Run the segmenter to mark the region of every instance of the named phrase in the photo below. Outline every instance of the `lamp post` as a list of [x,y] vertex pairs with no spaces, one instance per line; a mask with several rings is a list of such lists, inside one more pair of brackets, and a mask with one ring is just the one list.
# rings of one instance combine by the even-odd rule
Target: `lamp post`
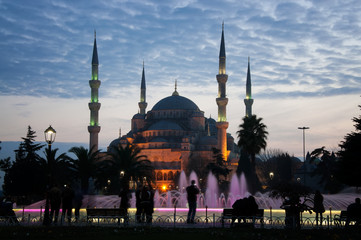
[[[47,178],[46,202],[45,209],[43,224],[47,226],[50,225],[51,221],[49,214],[49,191],[50,177],[50,173],[49,171]],[[51,146],[52,144],[55,140],[56,135],[56,131],[50,126],[44,131],[45,139],[45,140],[48,145],[48,157],[50,156],[51,152]],[[47,159],[48,161],[50,160],[48,159]]]
[[306,165],[305,150],[305,130],[309,129],[309,127],[299,127],[297,128],[303,131],[303,150],[304,166],[304,185],[306,185],[306,171],[307,173]]

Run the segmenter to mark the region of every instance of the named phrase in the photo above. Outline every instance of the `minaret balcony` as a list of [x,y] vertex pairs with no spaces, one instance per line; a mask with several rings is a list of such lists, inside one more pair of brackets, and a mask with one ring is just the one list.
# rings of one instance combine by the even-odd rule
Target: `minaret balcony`
[[219,83],[226,83],[228,79],[228,75],[226,74],[220,74],[216,75],[216,76],[218,84]]
[[98,111],[100,109],[101,105],[100,103],[96,102],[91,102],[87,105],[89,105],[89,109],[92,111]]
[[228,103],[228,98],[216,98],[217,105],[220,106],[226,106]]
[[101,81],[99,80],[89,80],[89,84],[91,88],[96,88],[96,89],[100,87],[101,83]]

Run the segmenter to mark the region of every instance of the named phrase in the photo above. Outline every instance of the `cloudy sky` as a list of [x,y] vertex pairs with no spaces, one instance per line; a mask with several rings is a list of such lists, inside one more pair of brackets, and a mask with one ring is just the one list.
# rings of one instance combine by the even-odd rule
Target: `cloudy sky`
[[57,131],[57,142],[88,142],[90,88],[88,84],[91,74],[91,58],[95,29],[98,43],[100,90],[100,145],[104,149],[111,140],[118,137],[119,127],[124,134],[130,130],[130,119],[138,110],[142,64],[144,59],[146,75],[148,111],[161,99],[170,95],[174,89],[174,80],[178,80],[178,92],[196,103],[206,116],[217,117],[217,81],[219,48],[223,20],[225,25],[225,40],[227,59],[227,96],[229,100],[227,116],[230,125],[228,130],[236,139],[236,131],[245,113],[244,99],[248,55],[251,59],[252,89],[254,98],[253,113],[262,118],[269,131],[268,147],[281,149],[297,156],[302,156],[302,131],[296,128],[306,126],[311,128],[306,131],[306,150],[323,146],[334,151],[346,133],[353,130],[352,118],[360,114],[359,110],[361,87],[361,8],[358,0],[277,1],[231,0],[225,1],[197,0],[177,1],[113,0],[102,1],[84,0],[75,1],[59,0],[0,0],[0,141],[16,141],[25,136],[28,124],[37,132],[38,141],[43,141],[43,131],[51,124]]

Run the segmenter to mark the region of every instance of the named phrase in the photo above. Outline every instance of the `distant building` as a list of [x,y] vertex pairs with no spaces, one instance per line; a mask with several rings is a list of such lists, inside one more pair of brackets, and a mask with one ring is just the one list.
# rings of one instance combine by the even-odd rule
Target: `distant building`
[[[174,183],[174,179],[182,171],[187,171],[190,166],[195,167],[205,167],[209,162],[214,161],[212,148],[219,149],[231,168],[235,169],[238,162],[238,150],[231,135],[226,133],[228,126],[226,115],[226,108],[228,101],[226,97],[226,84],[228,77],[226,73],[226,57],[224,37],[224,27],[222,24],[222,32],[219,59],[219,71],[216,77],[218,84],[218,97],[215,99],[218,106],[218,120],[205,117],[203,112],[199,108],[193,101],[179,94],[177,90],[177,81],[173,93],[157,102],[150,111],[147,112],[145,71],[143,62],[143,67],[140,92],[139,113],[135,114],[131,120],[131,130],[126,135],[120,136],[109,144],[108,151],[115,147],[128,142],[135,144],[142,149],[141,155],[146,155],[153,164],[155,168],[155,173],[156,187],[166,186],[168,188],[175,188]],[[247,85],[250,85],[250,79],[249,66],[248,64]],[[251,107],[250,100],[245,100],[249,113]],[[247,99],[250,99],[250,86],[247,90]]]

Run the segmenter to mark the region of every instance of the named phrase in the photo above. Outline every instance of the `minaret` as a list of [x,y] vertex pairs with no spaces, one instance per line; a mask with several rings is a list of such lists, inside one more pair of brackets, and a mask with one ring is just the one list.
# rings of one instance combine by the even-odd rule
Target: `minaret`
[[252,99],[251,88],[251,82],[250,65],[250,57],[248,57],[248,68],[247,73],[246,90],[246,99],[245,97],[244,102],[246,106],[245,116],[248,117],[252,116],[252,105],[254,100]]
[[98,79],[98,66],[99,64],[98,59],[96,39],[96,32],[94,32],[94,41],[92,61],[91,66],[92,64],[92,75],[91,79],[89,83],[91,90],[91,100],[89,104],[90,114],[90,125],[88,126],[88,130],[90,134],[89,150],[93,147],[93,151],[99,150],[98,149],[98,133],[100,132],[99,119],[99,110],[101,105],[98,101],[98,90],[100,86],[101,82]]
[[226,106],[228,102],[228,98],[226,98],[226,84],[228,77],[226,73],[226,58],[224,38],[224,22],[222,25],[222,32],[220,48],[219,61],[219,74],[216,76],[218,84],[218,97],[216,100],[218,107],[218,121],[216,122],[216,126],[218,130],[217,134],[218,142],[218,146],[226,162],[228,157],[227,148],[227,134],[226,132],[229,125],[226,118]]
[[145,115],[146,111],[147,104],[146,99],[146,88],[145,77],[144,64],[144,60],[143,63],[143,67],[142,76],[141,85],[140,102],[139,101],[138,105],[140,109],[140,114]]

